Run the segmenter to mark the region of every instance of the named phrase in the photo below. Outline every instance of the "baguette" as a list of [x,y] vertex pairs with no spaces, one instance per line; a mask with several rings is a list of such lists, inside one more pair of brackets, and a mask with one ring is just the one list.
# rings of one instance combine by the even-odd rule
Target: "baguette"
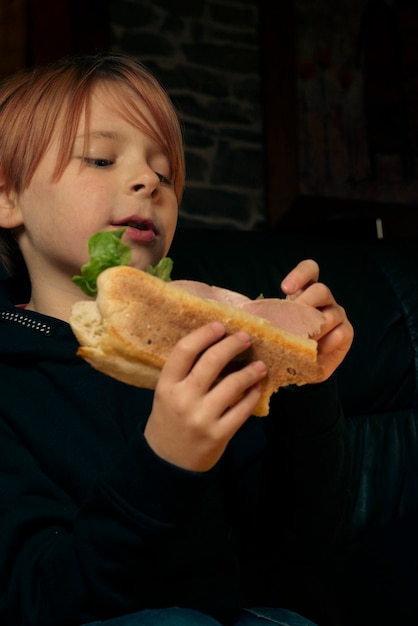
[[267,365],[268,373],[261,383],[261,396],[253,414],[260,417],[268,414],[271,395],[281,386],[305,384],[319,382],[322,378],[322,369],[317,362],[317,342],[310,338],[300,336],[277,327],[267,320],[228,304],[205,299],[190,293],[174,283],[164,281],[143,271],[127,266],[119,266],[106,269],[97,277],[97,296],[95,300],[77,302],[73,305],[70,320],[71,327],[80,345],[77,354],[99,371],[128,384],[154,390],[161,370],[170,352],[179,339],[199,327],[211,321],[219,321],[225,326],[227,335],[245,329],[252,337],[251,349],[236,357],[228,369],[237,368],[252,360],[261,359]]

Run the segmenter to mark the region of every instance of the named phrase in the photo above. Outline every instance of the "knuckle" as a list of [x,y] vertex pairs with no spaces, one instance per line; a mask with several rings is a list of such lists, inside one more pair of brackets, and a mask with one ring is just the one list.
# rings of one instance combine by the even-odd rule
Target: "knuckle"
[[176,345],[176,350],[186,356],[190,355],[194,353],[194,344],[192,338],[188,333],[187,335],[186,335],[179,339]]

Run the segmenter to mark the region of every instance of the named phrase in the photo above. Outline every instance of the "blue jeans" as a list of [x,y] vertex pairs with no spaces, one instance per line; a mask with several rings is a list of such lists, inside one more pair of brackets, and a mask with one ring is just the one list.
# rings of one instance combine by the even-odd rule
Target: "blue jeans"
[[[83,625],[85,626],[208,626],[219,626],[219,622],[206,614],[190,609],[172,607],[163,609],[149,609],[104,621],[98,621]],[[252,608],[242,610],[238,619],[234,622],[234,626],[316,626],[312,621],[288,610],[276,608]]]

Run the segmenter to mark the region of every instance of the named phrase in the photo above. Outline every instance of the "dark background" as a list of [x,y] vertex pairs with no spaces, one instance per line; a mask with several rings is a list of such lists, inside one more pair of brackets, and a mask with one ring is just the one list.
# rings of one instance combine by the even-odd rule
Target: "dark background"
[[[114,50],[121,50],[137,55],[162,81],[179,110],[185,129],[187,173],[188,184],[181,210],[180,225],[213,228],[263,229],[344,238],[415,238],[418,233],[418,211],[414,196],[418,150],[418,7],[415,1],[364,1],[361,69],[364,82],[364,134],[367,144],[367,184],[384,187],[376,163],[388,155],[398,157],[401,163],[397,184],[401,201],[380,194],[377,201],[355,196],[347,184],[341,194],[306,192],[301,182],[300,159],[300,127],[304,122],[297,82],[301,80],[301,66],[297,48],[297,11],[304,0],[274,3],[263,0],[88,0],[2,0],[0,7],[0,76],[5,76],[22,67],[45,62],[67,54]],[[321,71],[331,72],[330,61],[323,49],[314,61]],[[351,79],[350,69],[340,68],[339,79],[345,94]],[[332,0],[319,0],[314,4],[329,14],[336,8]],[[340,157],[340,150],[334,147],[328,156],[336,162]],[[304,80],[312,77],[305,73],[313,68],[307,62],[302,68]]]

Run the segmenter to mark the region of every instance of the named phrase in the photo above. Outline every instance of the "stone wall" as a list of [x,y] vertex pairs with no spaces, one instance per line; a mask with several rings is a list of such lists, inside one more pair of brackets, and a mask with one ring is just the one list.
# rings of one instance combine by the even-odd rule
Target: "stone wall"
[[248,230],[262,228],[266,220],[264,204],[262,117],[261,113],[258,20],[257,0],[134,0],[111,0],[111,49],[135,54],[162,82],[177,107],[184,127],[186,150],[187,184],[180,212],[180,226],[231,228]]

